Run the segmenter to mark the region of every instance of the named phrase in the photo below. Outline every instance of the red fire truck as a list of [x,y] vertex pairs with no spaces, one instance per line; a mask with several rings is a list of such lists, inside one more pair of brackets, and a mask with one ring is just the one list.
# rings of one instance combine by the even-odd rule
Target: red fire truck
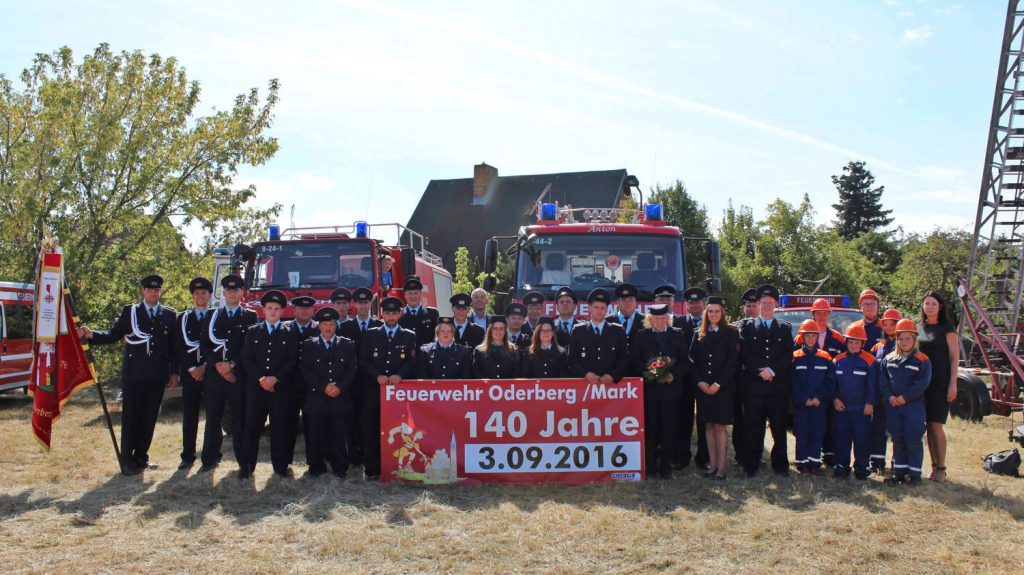
[[[281,229],[275,225],[270,226],[268,240],[250,246],[241,244],[231,248],[218,248],[216,252],[215,301],[219,300],[221,278],[229,273],[242,275],[246,287],[243,302],[262,316],[261,297],[270,289],[281,290],[289,299],[299,296],[311,296],[316,300],[315,309],[329,305],[331,292],[342,286],[351,290],[362,287],[369,288],[375,295],[374,310],[384,296],[391,295],[404,299],[401,289],[409,275],[417,275],[423,285],[424,302],[439,309],[441,315],[450,315],[451,274],[442,267],[442,259],[425,249],[426,238],[398,223],[372,225],[360,221],[348,226],[314,227]],[[384,284],[383,264],[388,257],[394,262],[390,272],[390,286]],[[392,244],[373,237],[392,234],[395,240]],[[294,308],[290,305],[285,308],[283,318],[293,318]]]
[[31,376],[33,333],[32,335],[35,285],[10,282],[0,282],[0,358],[0,391],[4,391],[21,388],[26,390]]
[[[537,224],[521,227],[516,236],[509,238],[493,237],[485,243],[484,270],[491,275],[496,268],[499,239],[510,239],[514,242],[505,254],[516,258],[510,295],[513,301],[521,302],[524,293],[538,291],[545,296],[544,315],[554,315],[554,297],[559,288],[567,286],[573,289],[582,300],[576,311],[579,316],[587,316],[586,294],[598,287],[613,291],[618,284],[629,283],[637,287],[640,312],[653,303],[653,291],[660,285],[673,285],[680,293],[691,285],[687,278],[684,239],[706,241],[706,255],[711,276],[708,282],[709,292],[719,292],[719,245],[704,238],[685,238],[679,228],[665,225],[661,204],[647,204],[643,210],[562,208],[553,202],[539,205]],[[485,281],[484,288],[493,292],[496,279],[490,275]],[[684,313],[684,303],[676,301],[674,313]],[[608,313],[618,311],[613,304]]]

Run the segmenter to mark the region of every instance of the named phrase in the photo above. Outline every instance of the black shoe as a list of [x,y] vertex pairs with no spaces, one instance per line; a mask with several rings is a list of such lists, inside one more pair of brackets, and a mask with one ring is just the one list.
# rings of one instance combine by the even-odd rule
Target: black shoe
[[757,473],[756,469],[750,470],[752,469],[745,469],[744,472],[746,477],[748,478],[752,478],[756,477]]
[[912,476],[907,480],[908,485],[913,486],[917,486],[921,484],[921,478]]
[[787,477],[791,474],[790,473],[788,469],[775,469],[774,472],[777,476],[783,477]]
[[194,458],[190,460],[182,460],[179,465],[177,469],[182,470],[190,469],[194,465],[195,461]]
[[212,471],[218,467],[219,463],[215,463],[211,464],[202,464],[197,473],[207,473]]
[[862,472],[856,472],[854,476],[857,480],[862,481],[867,481],[869,476],[869,473],[865,472],[861,473]]
[[885,479],[885,484],[896,485],[902,484],[905,480],[905,476],[896,475],[892,475]]
[[141,473],[141,469],[135,465],[131,463],[126,463],[122,465],[121,473],[125,476],[132,476],[137,475]]
[[310,470],[302,477],[312,479],[320,477],[327,472],[324,470]]
[[666,472],[662,472],[659,474],[661,479],[664,480],[669,480],[673,479],[673,474],[670,470]]
[[144,462],[136,461],[135,466],[142,470],[154,470],[159,468],[159,464]]
[[252,472],[248,468],[244,468],[239,470],[237,476],[239,480],[249,480],[252,476]]
[[380,477],[379,473],[377,474],[372,474],[364,473],[364,479],[367,481],[379,481]]
[[288,478],[292,477],[290,468],[283,469],[275,469],[274,472],[277,476],[284,478]]

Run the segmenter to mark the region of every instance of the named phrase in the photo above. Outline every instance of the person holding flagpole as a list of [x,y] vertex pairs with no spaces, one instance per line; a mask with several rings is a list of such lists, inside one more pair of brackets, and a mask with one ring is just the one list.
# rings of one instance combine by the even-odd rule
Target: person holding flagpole
[[121,468],[124,475],[136,475],[145,469],[157,467],[149,463],[149,451],[166,385],[173,387],[178,384],[176,345],[174,336],[175,311],[162,305],[160,301],[163,278],[158,275],[148,275],[141,280],[142,303],[125,305],[110,330],[93,330],[82,324],[78,335],[96,345],[112,344],[123,340],[125,344],[121,374],[122,391]]

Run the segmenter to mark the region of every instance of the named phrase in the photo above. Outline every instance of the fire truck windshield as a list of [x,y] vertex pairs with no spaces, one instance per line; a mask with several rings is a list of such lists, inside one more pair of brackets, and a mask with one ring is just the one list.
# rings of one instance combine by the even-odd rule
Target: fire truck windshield
[[294,241],[257,244],[255,248],[257,255],[252,288],[258,290],[277,288],[325,288],[344,287],[349,288],[372,287],[374,266],[370,241],[344,240],[340,241]]
[[[831,328],[836,330],[842,334],[849,325],[855,321],[862,320],[864,315],[859,311],[855,310],[833,310],[829,317],[829,323]],[[796,336],[800,325],[804,320],[813,318],[810,309],[786,309],[775,311],[775,317],[790,323],[794,339]]]
[[680,288],[684,286],[683,257],[680,238],[666,235],[617,234],[611,235],[589,233],[585,234],[554,234],[537,236],[519,255],[517,266],[517,292],[521,294],[534,289],[551,298],[560,287],[569,286],[583,297],[592,289],[600,287],[611,289],[624,282],[634,284],[640,292],[640,299],[650,300],[653,290],[660,285],[669,284]]

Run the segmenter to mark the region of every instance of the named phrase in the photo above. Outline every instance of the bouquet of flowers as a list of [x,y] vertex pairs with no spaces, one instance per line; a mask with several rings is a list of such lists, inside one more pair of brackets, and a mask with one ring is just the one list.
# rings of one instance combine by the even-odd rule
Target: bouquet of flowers
[[644,371],[644,379],[650,381],[660,384],[671,384],[674,379],[672,368],[676,360],[671,357],[659,355],[649,360]]

